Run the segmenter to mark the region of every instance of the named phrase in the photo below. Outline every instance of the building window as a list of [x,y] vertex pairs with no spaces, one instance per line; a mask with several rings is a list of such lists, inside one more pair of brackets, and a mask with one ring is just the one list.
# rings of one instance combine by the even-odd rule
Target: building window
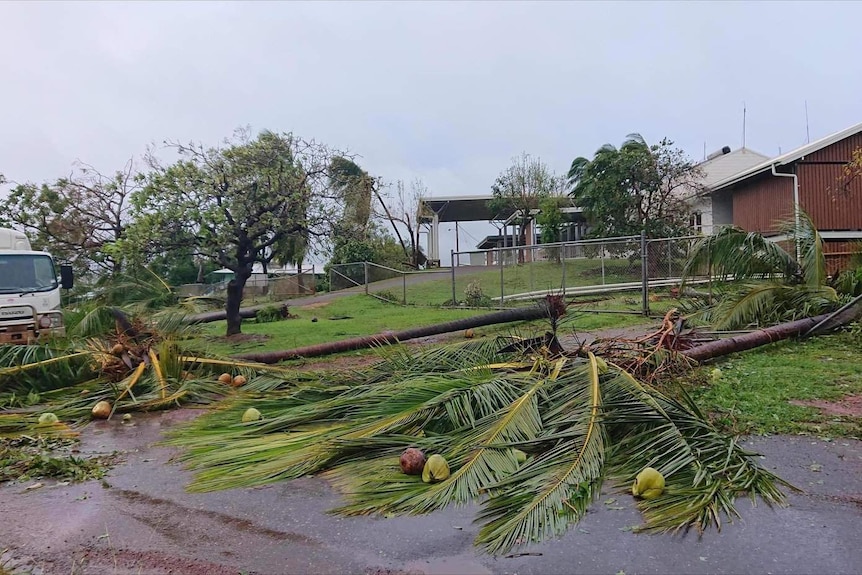
[[694,212],[690,218],[690,226],[692,230],[696,233],[702,233],[702,214],[699,212]]

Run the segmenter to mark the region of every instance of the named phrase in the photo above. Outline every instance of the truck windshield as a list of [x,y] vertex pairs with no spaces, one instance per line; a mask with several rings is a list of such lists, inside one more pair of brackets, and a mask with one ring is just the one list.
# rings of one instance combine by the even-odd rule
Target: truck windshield
[[58,287],[56,273],[52,259],[44,255],[18,254],[5,254],[0,256],[0,293],[8,294],[26,292],[24,293],[50,291]]

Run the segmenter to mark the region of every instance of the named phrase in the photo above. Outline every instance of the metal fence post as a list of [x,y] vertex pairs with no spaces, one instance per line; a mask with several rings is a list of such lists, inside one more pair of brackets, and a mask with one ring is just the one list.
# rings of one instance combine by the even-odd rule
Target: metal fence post
[[364,267],[364,276],[365,294],[368,295],[369,293],[369,276],[368,263],[366,260],[364,263],[363,261]]
[[501,293],[500,302],[500,307],[503,307],[504,303],[504,297],[505,293],[504,286],[504,274],[503,251],[502,246],[499,250],[499,257],[498,255],[500,270],[500,295]]
[[403,294],[402,301],[403,305],[407,305],[406,293],[407,289],[406,288],[406,282],[407,274],[403,272],[402,271],[403,289]]
[[673,278],[673,254],[672,252],[673,246],[671,245],[672,239],[668,237],[667,242],[667,279]]
[[606,285],[606,280],[605,257],[605,244],[601,242],[600,247],[600,261],[601,265],[602,285]]
[[564,298],[566,294],[567,277],[566,279],[566,261],[565,252],[563,248],[561,248],[561,252],[562,278],[562,294]]
[[452,294],[452,305],[455,306],[457,305],[456,294],[456,282],[455,269],[454,254],[454,250],[450,250],[450,262],[451,272]]
[[647,241],[645,232],[642,230],[640,242],[642,255],[642,301],[643,315],[648,317],[649,313],[648,280],[648,262]]

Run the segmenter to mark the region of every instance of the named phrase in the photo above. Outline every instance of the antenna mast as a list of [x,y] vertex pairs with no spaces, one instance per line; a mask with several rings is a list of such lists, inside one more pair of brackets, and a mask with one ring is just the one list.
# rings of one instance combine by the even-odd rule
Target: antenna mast
[[743,115],[742,138],[742,145],[743,149],[745,147],[746,137],[746,105],[744,101],[743,104]]

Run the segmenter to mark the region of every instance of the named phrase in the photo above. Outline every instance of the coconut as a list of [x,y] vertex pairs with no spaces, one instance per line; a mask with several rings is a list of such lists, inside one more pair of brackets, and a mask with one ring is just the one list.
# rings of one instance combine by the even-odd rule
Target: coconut
[[256,421],[262,419],[262,415],[258,409],[254,408],[248,408],[243,414],[242,418],[242,422],[245,423]]
[[424,453],[420,449],[414,448],[408,448],[400,455],[400,466],[403,473],[410,475],[419,475],[422,473],[426,460]]
[[132,415],[129,413],[127,413],[123,415],[122,420],[124,422],[130,422],[132,419]]
[[219,376],[218,381],[225,384],[231,384],[233,380],[233,378],[231,374],[227,373],[224,373]]
[[232,381],[232,386],[235,387],[239,387],[245,384],[247,380],[244,376],[241,375],[235,376]]
[[38,425],[52,425],[58,423],[59,421],[58,417],[53,413],[47,412],[41,414],[38,419]]
[[111,404],[107,401],[103,401],[96,403],[92,409],[92,417],[99,419],[106,419],[110,416],[112,408]]
[[111,348],[111,353],[116,356],[117,356],[121,355],[125,350],[125,348],[122,344],[118,343]]
[[465,331],[464,336],[464,337],[469,339],[474,337],[474,330],[473,328],[469,328]]
[[526,462],[527,458],[527,454],[523,451],[518,449],[512,449],[512,453],[515,458],[517,463],[520,465]]
[[643,499],[653,499],[659,496],[663,493],[665,486],[665,480],[662,474],[657,470],[651,467],[646,467],[638,474],[632,487],[632,494]]
[[422,478],[423,482],[428,483],[438,482],[447,479],[450,475],[450,470],[448,464],[443,456],[436,454],[428,458],[422,472]]

